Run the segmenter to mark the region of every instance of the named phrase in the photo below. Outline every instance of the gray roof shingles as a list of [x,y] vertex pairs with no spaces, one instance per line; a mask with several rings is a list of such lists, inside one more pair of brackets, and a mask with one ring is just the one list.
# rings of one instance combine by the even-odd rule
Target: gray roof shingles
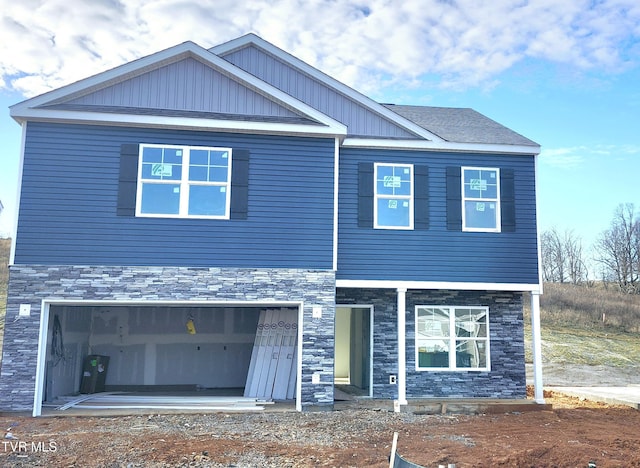
[[456,108],[386,104],[382,104],[387,108],[427,130],[450,142],[465,143],[500,144],[510,145],[540,146],[529,139],[470,108]]

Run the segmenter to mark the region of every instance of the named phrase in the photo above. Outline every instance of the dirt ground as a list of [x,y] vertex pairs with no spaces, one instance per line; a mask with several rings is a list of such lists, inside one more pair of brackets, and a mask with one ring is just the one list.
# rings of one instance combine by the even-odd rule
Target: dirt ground
[[265,412],[246,414],[153,414],[113,417],[48,417],[36,418],[6,414],[0,416],[0,425],[5,432],[0,451],[0,465],[5,466],[98,467],[219,467],[225,466],[286,467],[322,466],[345,467],[387,467],[393,431],[399,432],[398,452],[407,459],[426,467],[453,464],[457,467],[589,467],[640,467],[640,411],[627,407],[606,405],[546,392],[547,403],[553,403],[553,410],[493,415],[420,415],[408,413],[394,413],[386,409],[348,410],[319,413]]

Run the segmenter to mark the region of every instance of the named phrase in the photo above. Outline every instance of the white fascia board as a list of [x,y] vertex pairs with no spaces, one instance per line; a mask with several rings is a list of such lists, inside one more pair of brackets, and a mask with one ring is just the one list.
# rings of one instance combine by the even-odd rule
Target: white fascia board
[[179,128],[192,130],[274,134],[326,136],[343,136],[346,129],[316,125],[227,120],[218,120],[201,118],[174,117],[128,114],[106,113],[58,110],[42,108],[43,109],[31,109],[27,117],[16,119],[20,122],[33,121],[64,123],[107,124],[115,126],[133,126],[163,128]]
[[417,150],[456,152],[493,153],[535,155],[540,154],[540,146],[515,145],[503,144],[465,143],[460,143],[443,141],[405,140],[357,138],[352,138],[346,137],[342,143],[342,147],[386,149]]
[[496,283],[455,282],[419,281],[374,280],[346,280],[336,280],[336,287],[341,288],[396,289],[419,290],[462,290],[485,291],[525,291],[538,292],[543,288],[541,284]]
[[190,56],[199,60],[251,89],[283,106],[293,110],[332,129],[331,134],[346,135],[347,129],[345,125],[337,121],[250,74],[192,42],[186,42],[181,44],[83,80],[22,102],[11,107],[11,116],[18,121],[25,120],[33,117],[34,108],[66,99],[79,93],[90,92],[94,89],[102,88],[167,64]]
[[340,141],[336,137],[334,151],[334,190],[333,211],[334,209],[333,218],[333,254],[332,267],[334,272],[337,271],[338,265],[338,241],[339,233],[338,229],[339,215],[339,177],[340,159],[339,161],[340,153]]
[[50,297],[42,300],[42,307],[49,305],[67,305],[72,306],[76,305],[91,306],[119,305],[122,306],[205,306],[214,307],[218,306],[233,307],[259,306],[290,307],[300,307],[304,305],[302,301],[261,300],[249,300],[245,301],[239,300],[151,300],[138,299],[136,300],[128,299],[124,300],[112,299],[99,300],[93,299],[88,300],[80,299],[69,299]]
[[428,140],[437,141],[444,141],[442,138],[394,112],[359,92],[292,55],[252,33],[208,49],[214,54],[221,56],[249,45],[254,45],[264,50],[315,79],[330,87],[354,101],[368,108],[373,112],[393,122],[407,130]]

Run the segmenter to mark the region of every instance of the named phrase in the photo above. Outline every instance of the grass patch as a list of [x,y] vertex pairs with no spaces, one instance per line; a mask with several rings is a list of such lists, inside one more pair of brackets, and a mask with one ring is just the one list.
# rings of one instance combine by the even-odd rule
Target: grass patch
[[[541,332],[543,361],[559,364],[566,364],[617,367],[636,367],[640,365],[640,296],[626,294],[618,291],[612,286],[606,288],[602,285],[589,288],[573,284],[544,284],[544,293],[541,297]],[[527,362],[532,362],[529,299],[525,297],[525,357]]]
[[598,283],[593,287],[588,287],[569,284],[547,283],[544,287],[544,293],[541,297],[541,320],[548,325],[570,325],[588,329],[640,333],[640,295],[622,293],[615,285]]
[[547,327],[542,327],[542,352],[544,361],[562,364],[601,365],[611,367],[625,367],[640,364],[640,334],[614,332],[608,333],[596,330],[589,330],[551,326]]

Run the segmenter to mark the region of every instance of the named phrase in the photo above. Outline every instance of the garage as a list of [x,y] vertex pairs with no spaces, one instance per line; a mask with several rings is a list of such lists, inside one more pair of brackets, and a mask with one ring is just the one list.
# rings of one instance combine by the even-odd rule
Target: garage
[[81,393],[120,392],[176,395],[199,394],[261,398],[271,400],[295,400],[298,370],[297,355],[299,305],[281,304],[165,304],[89,304],[49,304],[42,321],[38,369],[42,372],[38,383],[41,393],[38,398],[41,404],[48,405]]

